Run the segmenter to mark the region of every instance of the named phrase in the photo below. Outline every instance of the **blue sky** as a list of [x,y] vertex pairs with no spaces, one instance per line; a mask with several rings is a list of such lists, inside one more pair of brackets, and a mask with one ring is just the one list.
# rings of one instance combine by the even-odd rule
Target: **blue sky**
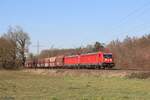
[[30,47],[30,51],[36,52],[36,48],[32,45],[36,45],[38,39],[43,46],[41,49],[49,48],[52,45],[57,48],[71,48],[92,43],[96,41],[107,43],[118,38],[121,39],[128,35],[131,36],[137,36],[139,37],[150,32],[150,22],[149,18],[150,14],[150,0],[0,0],[0,35],[7,31],[9,25],[20,25],[24,30],[24,31],[28,32],[32,43]]

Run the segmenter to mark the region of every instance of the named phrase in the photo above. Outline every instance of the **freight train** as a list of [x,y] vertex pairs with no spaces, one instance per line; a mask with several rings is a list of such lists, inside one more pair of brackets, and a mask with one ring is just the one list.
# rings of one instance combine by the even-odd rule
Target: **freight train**
[[94,68],[98,69],[113,68],[115,65],[112,53],[96,52],[97,53],[92,53],[76,55],[68,56],[59,56],[46,58],[33,60],[27,60],[25,64],[25,67],[28,68],[78,68],[76,69],[83,68]]

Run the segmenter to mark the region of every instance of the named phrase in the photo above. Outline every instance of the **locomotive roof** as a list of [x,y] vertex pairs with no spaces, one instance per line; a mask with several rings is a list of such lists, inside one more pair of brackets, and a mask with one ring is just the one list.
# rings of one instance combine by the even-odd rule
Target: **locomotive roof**
[[[99,52],[96,52],[92,53],[80,54],[79,55],[86,55],[99,54],[101,53],[106,54],[113,54],[111,53],[107,53]],[[69,56],[66,57],[74,57],[79,56],[77,55],[71,55]]]

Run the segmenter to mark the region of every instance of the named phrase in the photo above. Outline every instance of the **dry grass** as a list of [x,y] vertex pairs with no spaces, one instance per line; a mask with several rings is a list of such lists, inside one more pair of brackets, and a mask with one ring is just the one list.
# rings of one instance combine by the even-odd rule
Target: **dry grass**
[[137,79],[132,79],[116,77],[104,77],[92,75],[88,75],[74,76],[75,75],[69,76],[65,75],[59,76],[52,76],[48,75],[34,74],[29,72],[15,71],[0,71],[0,100],[149,100],[150,96],[150,86],[149,88],[150,80],[148,79],[143,80]]
[[150,78],[150,72],[142,72],[140,73],[131,73],[131,74],[126,76],[127,78],[132,79],[146,79]]

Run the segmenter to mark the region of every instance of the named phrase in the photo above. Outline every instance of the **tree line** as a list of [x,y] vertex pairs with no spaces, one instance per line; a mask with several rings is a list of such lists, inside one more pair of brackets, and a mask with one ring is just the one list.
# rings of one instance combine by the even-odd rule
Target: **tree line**
[[117,40],[113,41],[107,45],[107,46],[114,55],[116,66],[117,67],[125,69],[138,69],[143,70],[150,69],[150,34],[148,35],[146,35],[139,38],[135,37],[131,37],[133,38],[127,36],[123,41]]
[[[139,38],[135,37],[132,37],[132,38],[128,36],[123,40],[122,41],[118,39],[110,42],[110,43],[106,45],[103,43],[98,42],[98,41],[93,44],[89,44],[85,46],[81,46],[77,48],[64,49],[52,48],[46,50],[42,50],[40,54],[38,55],[34,55],[31,53],[28,58],[29,59],[36,59],[50,57],[58,56],[63,55],[74,55],[88,53],[96,52],[100,51],[105,52],[111,52],[113,53],[116,66],[116,67],[126,69],[150,69],[150,34],[146,35],[145,35]],[[26,32],[19,26],[15,26],[13,27],[9,27],[6,33],[3,33],[2,37],[1,35],[0,38],[0,69],[14,69],[23,68],[23,67],[25,64],[26,58],[26,54],[28,47],[30,44],[30,38],[27,32]]]
[[19,26],[15,26],[13,27],[9,27],[7,32],[3,34],[0,38],[0,69],[15,69],[23,67],[25,64],[26,59],[25,52],[26,52],[28,47],[30,43],[30,38],[26,32]]

